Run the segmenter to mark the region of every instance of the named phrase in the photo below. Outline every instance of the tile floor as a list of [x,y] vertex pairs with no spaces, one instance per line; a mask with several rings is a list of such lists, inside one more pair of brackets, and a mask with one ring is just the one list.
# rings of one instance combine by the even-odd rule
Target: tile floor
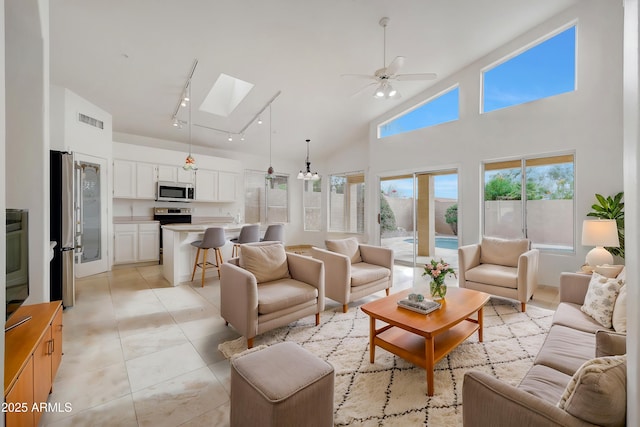
[[[217,349],[218,344],[239,337],[232,328],[226,326],[219,314],[219,281],[213,272],[202,289],[199,280],[172,288],[162,276],[160,265],[120,269],[76,281],[76,306],[64,310],[64,355],[49,402],[71,403],[72,412],[44,413],[41,425],[54,426],[228,426],[229,410],[229,363]],[[409,267],[397,266],[393,273],[395,290],[410,287],[422,278]],[[557,288],[542,287],[531,303],[546,308],[554,308],[558,302]],[[358,301],[358,305],[378,297],[377,295]],[[338,305],[327,299],[327,309]]]

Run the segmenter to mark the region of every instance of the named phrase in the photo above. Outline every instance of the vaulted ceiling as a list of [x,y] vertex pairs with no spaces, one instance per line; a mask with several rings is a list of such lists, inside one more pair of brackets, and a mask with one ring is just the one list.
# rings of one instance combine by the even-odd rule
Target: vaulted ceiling
[[[50,32],[51,82],[69,89],[113,115],[113,131],[188,143],[188,129],[172,127],[172,118],[195,59],[199,61],[192,78],[192,141],[194,145],[269,155],[269,108],[262,114],[263,124],[253,123],[247,128],[243,142],[237,134],[230,143],[227,134],[239,132],[280,91],[271,107],[273,156],[300,158],[306,151],[305,139],[309,138],[314,156],[324,156],[345,144],[367,140],[370,121],[399,103],[423,91],[439,80],[393,82],[403,97],[398,100],[376,100],[372,96],[375,85],[360,91],[370,81],[341,76],[346,73],[373,74],[383,63],[383,29],[378,23],[383,16],[391,18],[386,33],[386,59],[388,64],[396,55],[406,57],[402,73],[434,72],[442,79],[571,5],[578,0],[334,0],[312,1],[288,0],[56,0],[50,2]],[[253,87],[228,118],[200,111],[199,107],[221,73],[252,83]],[[186,109],[180,108],[179,117],[187,121]]]

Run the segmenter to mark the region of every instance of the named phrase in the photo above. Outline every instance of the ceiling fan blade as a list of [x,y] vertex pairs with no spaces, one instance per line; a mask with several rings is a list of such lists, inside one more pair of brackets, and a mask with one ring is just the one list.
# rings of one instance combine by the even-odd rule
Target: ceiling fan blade
[[360,74],[341,74],[341,77],[351,77],[364,79],[377,80],[377,77],[372,75]]
[[396,75],[396,79],[400,81],[423,80],[432,80],[437,79],[437,74],[433,73],[418,73],[414,74],[402,74]]
[[397,74],[403,66],[405,58],[402,56],[397,56],[389,65],[386,69],[386,74],[390,76]]
[[371,83],[366,85],[350,95],[350,97],[354,97],[359,94],[366,90],[366,89],[378,84],[377,82],[373,82]]

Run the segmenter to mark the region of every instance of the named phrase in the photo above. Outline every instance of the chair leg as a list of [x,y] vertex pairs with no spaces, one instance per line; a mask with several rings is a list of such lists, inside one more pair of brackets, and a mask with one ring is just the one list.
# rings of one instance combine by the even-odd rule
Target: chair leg
[[220,267],[223,262],[222,255],[220,248],[215,248],[216,262],[217,266],[218,276],[220,279]]
[[194,279],[195,273],[197,266],[200,253],[200,248],[198,248],[197,251],[193,268],[192,276],[191,277],[191,281],[195,280]]
[[203,252],[202,272],[202,276],[201,287],[204,287],[205,275],[206,272],[207,258],[208,249],[206,247]]
[[347,313],[348,311],[348,304],[344,304],[343,307],[343,313]]
[[389,296],[390,292],[390,289],[388,288],[385,289],[386,295],[387,296]]
[[254,342],[254,338],[248,338],[247,341],[247,345],[248,349],[251,349],[253,346]]
[[239,244],[234,244],[232,251],[232,257],[234,258],[239,256],[239,252],[240,246]]
[[316,313],[315,316],[316,323],[315,323],[317,327],[320,323],[320,313]]
[[526,303],[522,302],[521,303],[521,311],[524,313],[526,310]]

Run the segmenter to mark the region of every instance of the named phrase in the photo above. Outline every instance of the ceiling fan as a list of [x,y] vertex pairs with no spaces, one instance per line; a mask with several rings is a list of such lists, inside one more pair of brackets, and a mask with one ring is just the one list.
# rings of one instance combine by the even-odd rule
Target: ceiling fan
[[432,80],[437,78],[436,73],[399,74],[405,59],[403,56],[398,56],[393,59],[389,65],[385,67],[386,61],[386,28],[390,20],[388,17],[384,17],[379,20],[379,25],[383,27],[384,34],[383,49],[383,67],[375,71],[373,75],[355,74],[343,74],[343,76],[349,76],[374,80],[375,81],[359,90],[354,95],[373,85],[378,85],[373,95],[377,99],[399,98],[400,94],[390,83],[391,80],[403,81]]

